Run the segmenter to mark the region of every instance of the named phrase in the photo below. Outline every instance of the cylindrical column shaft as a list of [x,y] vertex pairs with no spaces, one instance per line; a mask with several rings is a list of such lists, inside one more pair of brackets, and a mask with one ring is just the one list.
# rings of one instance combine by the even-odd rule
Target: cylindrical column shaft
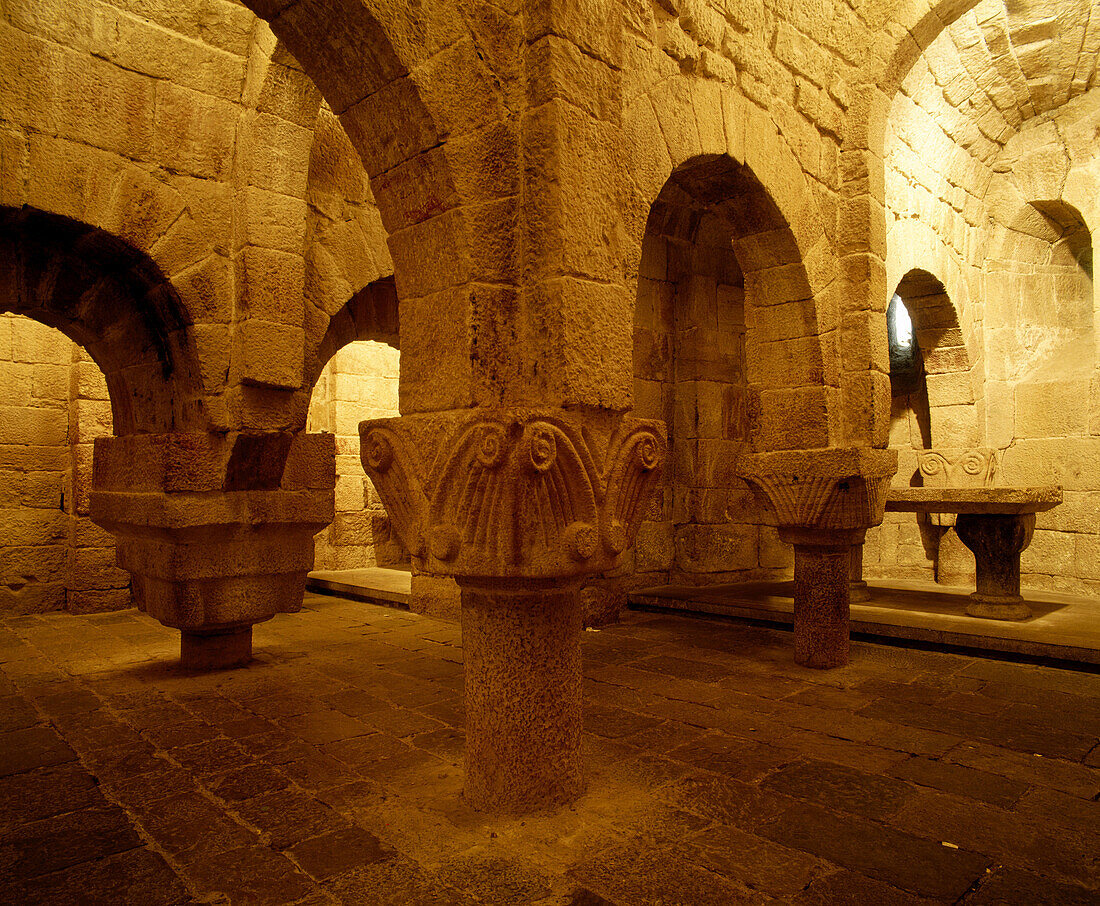
[[1035,521],[1035,514],[960,514],[956,523],[956,530],[961,540],[974,553],[976,566],[976,588],[966,612],[972,616],[1009,620],[1020,620],[1030,617],[1030,609],[1020,596],[1020,554],[1031,542]]
[[466,716],[466,797],[475,808],[498,813],[520,814],[569,803],[583,790],[581,745],[582,719],[581,607],[578,584],[572,583],[565,587],[492,590],[463,586],[461,594]]
[[794,617],[795,659],[800,664],[816,668],[828,668],[846,665],[849,660],[849,570],[851,547],[842,541],[837,547],[795,543],[794,548]]

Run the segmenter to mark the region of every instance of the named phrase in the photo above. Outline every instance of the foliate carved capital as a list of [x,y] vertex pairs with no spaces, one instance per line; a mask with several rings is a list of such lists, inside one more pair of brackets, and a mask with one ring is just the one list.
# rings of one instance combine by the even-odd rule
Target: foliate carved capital
[[667,457],[663,423],[625,418],[592,418],[586,425],[578,415],[561,410],[479,410],[472,414],[465,412],[365,421],[360,424],[362,462],[399,533],[421,570],[463,577],[562,578],[611,569],[632,540]]
[[889,482],[897,467],[897,451],[866,448],[831,448],[819,450],[781,451],[748,455],[741,460],[739,471],[766,505],[776,513],[780,530],[859,532],[882,522]]

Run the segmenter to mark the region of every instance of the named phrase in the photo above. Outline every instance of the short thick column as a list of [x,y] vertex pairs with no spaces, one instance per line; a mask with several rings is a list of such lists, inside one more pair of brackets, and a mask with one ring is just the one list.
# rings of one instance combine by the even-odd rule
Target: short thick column
[[805,666],[822,669],[843,666],[849,662],[850,592],[850,567],[853,543],[853,532],[797,529],[781,529],[780,538],[794,546],[794,617],[795,661]]
[[974,554],[976,569],[976,590],[972,595],[966,612],[971,616],[1005,620],[1023,620],[1031,616],[1031,612],[1020,593],[1020,554],[1031,542],[1035,523],[1035,513],[1009,515],[997,514],[960,514],[955,525],[959,537]]
[[466,798],[477,809],[496,813],[521,814],[568,804],[581,794],[584,787],[581,755],[582,711],[581,609],[578,583],[533,588],[529,585],[495,589],[472,587],[460,581],[465,678],[466,745]]

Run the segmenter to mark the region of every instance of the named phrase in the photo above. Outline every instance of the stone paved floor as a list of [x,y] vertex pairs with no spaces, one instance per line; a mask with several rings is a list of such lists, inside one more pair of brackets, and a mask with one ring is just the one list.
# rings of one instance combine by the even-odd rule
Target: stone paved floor
[[256,628],[257,663],[247,669],[190,677],[171,666],[179,637],[134,611],[85,617],[50,615],[0,620],[0,903],[150,904],[195,902],[409,904],[632,904],[843,903],[1094,904],[1100,901],[1100,676],[857,643],[849,668],[821,674],[792,664],[789,634],[674,615],[628,614],[625,624],[585,634],[589,791],[572,810],[524,820],[488,820],[461,801],[461,654],[457,628],[397,611],[311,594],[304,611]]

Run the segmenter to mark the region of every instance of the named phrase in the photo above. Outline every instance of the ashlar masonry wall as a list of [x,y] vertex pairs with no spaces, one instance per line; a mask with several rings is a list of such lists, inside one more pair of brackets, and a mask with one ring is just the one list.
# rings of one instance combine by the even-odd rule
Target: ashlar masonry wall
[[315,537],[316,552],[315,569],[351,569],[377,566],[408,569],[410,558],[391,530],[389,520],[376,491],[364,472],[359,455],[358,423],[365,419],[398,416],[398,350],[385,344],[371,341],[357,341],[344,346],[326,365],[314,389],[308,416],[309,432],[327,431],[336,434],[336,514],[332,524]]
[[88,498],[91,482],[92,446],[93,438],[112,434],[111,408],[103,375],[82,348],[57,331],[25,318],[0,314],[0,613],[31,613],[55,610],[86,612],[130,607],[129,575],[116,567],[112,536],[93,525],[88,517]]
[[[635,414],[664,420],[669,429],[671,461],[651,511],[640,529],[633,555],[633,588],[671,582],[701,584],[776,577],[792,563],[789,549],[778,541],[775,528],[762,522],[765,517],[745,483],[736,476],[737,458],[748,449],[753,408],[745,377],[745,297],[742,273],[725,231],[713,215],[704,216],[690,242],[669,236],[685,213],[668,210],[670,231],[653,230],[643,249],[635,317]],[[656,206],[652,217],[663,216]]]

